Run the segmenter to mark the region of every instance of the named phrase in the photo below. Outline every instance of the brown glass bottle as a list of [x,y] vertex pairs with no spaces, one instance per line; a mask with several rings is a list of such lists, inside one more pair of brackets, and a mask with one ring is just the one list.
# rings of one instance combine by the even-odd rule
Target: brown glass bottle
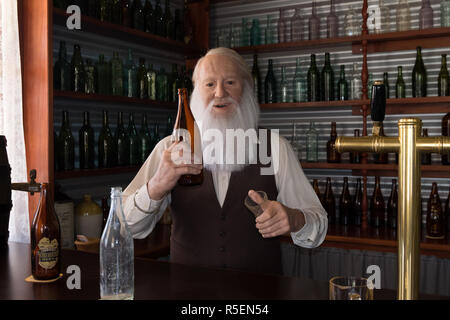
[[326,211],[328,215],[328,221],[331,225],[336,223],[336,217],[335,200],[334,195],[332,190],[331,179],[332,178],[327,177],[326,188],[325,193],[323,199],[323,206]]
[[387,223],[389,228],[395,229],[397,228],[398,210],[398,197],[397,184],[397,180],[392,178],[392,182],[391,193],[388,200],[387,209]]
[[[442,135],[448,137],[450,137],[450,112],[443,117],[442,122]],[[445,165],[450,165],[450,152],[443,154],[442,155],[442,164]]]
[[330,139],[327,143],[327,162],[330,163],[339,163],[340,161],[340,153],[336,150],[335,145],[335,141],[337,137],[336,126],[336,122],[332,122],[331,125]]
[[352,203],[350,193],[348,187],[348,178],[344,176],[344,182],[342,192],[340,197],[339,206],[339,216],[340,224],[343,225],[349,225],[350,223],[351,214],[352,208]]
[[384,222],[385,208],[385,204],[383,196],[380,185],[380,177],[376,176],[375,179],[375,185],[373,194],[370,203],[370,208],[371,214],[370,218],[371,226],[377,228],[383,226]]
[[[381,164],[387,164],[388,162],[388,153],[377,153],[375,154],[374,155],[374,163]],[[384,131],[383,125],[381,122],[380,133],[379,131],[379,136],[385,136]]]
[[443,239],[445,236],[445,224],[444,213],[442,207],[441,201],[439,196],[436,182],[433,182],[430,196],[428,200],[427,207],[426,228],[427,232],[426,237],[433,239]]
[[31,232],[31,264],[33,277],[38,280],[48,280],[57,278],[60,274],[61,270],[61,259],[60,255],[61,249],[61,231],[59,221],[54,209],[52,198],[48,183],[41,184],[41,192],[39,204],[32,223]]
[[[350,163],[361,163],[361,154],[362,153],[354,151],[356,152],[350,152],[350,156],[349,159]],[[360,131],[359,129],[355,129],[354,132],[354,137],[359,137],[360,135]]]
[[[187,90],[186,88],[182,88],[178,90],[178,110],[172,135],[174,141],[182,141],[187,138],[185,138],[187,133],[189,133],[190,139],[191,152],[193,156],[194,155],[196,148],[195,146],[197,142],[195,138],[198,133],[194,135],[195,129],[195,123],[193,115],[191,111],[188,103]],[[202,184],[203,180],[203,169],[200,174],[196,175],[189,174],[185,175],[182,175],[178,181],[178,184],[186,186]],[[185,134],[182,134],[184,130]]]
[[[431,158],[432,160],[431,153],[429,152],[428,152],[421,153],[421,164],[424,165],[431,165]],[[422,136],[424,137],[428,137],[428,129],[425,129],[424,127]]]
[[352,203],[352,215],[351,222],[352,224],[357,226],[361,226],[362,212],[362,199],[363,195],[361,182],[361,178],[357,178],[357,184],[355,190],[355,195],[353,196]]
[[321,194],[319,186],[318,181],[317,179],[313,179],[313,188],[316,194],[322,205],[323,205],[323,196]]

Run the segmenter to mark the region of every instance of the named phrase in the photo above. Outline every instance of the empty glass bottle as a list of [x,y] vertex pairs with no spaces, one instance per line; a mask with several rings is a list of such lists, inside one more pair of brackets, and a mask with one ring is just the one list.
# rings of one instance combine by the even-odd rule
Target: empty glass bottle
[[308,24],[309,28],[308,29],[309,40],[315,40],[320,38],[320,19],[317,17],[316,12],[316,5],[315,0],[314,0],[312,4],[312,13],[309,19]]
[[348,100],[348,83],[346,79],[345,78],[345,65],[341,65],[340,68],[340,78],[337,85],[338,87],[338,100]]
[[285,37],[287,25],[287,23],[286,19],[284,15],[284,9],[280,8],[279,10],[279,14],[280,16],[278,22],[278,43],[282,43],[287,41],[287,39]]
[[426,229],[427,230],[426,237],[433,239],[441,239],[445,238],[445,226],[446,226],[444,213],[438,191],[437,184],[436,182],[433,182],[430,196],[428,200],[427,206]]
[[277,85],[275,77],[273,71],[273,63],[272,59],[268,59],[268,69],[264,85],[265,103],[276,103],[277,101]]
[[138,96],[137,91],[138,93],[137,86],[138,88],[137,77],[137,69],[134,63],[132,51],[130,48],[128,51],[128,59],[123,69],[123,89],[124,87],[123,95],[127,97],[136,97]]
[[310,68],[308,69],[307,78],[307,95],[308,101],[320,101],[321,96],[320,93],[320,77],[318,69],[316,65],[316,59],[315,54],[311,54],[311,59]]
[[385,33],[390,31],[390,9],[386,6],[384,4],[384,0],[379,0],[380,18],[380,32]]
[[153,66],[154,65],[150,64],[147,71],[146,75],[147,95],[148,99],[152,100],[156,100],[156,73],[153,69]]
[[327,38],[333,38],[338,37],[338,18],[336,14],[335,13],[335,8],[333,0],[330,0],[330,12],[327,17]]
[[122,60],[119,56],[118,52],[114,51],[116,52],[113,52],[113,57],[111,60],[111,67],[112,89],[112,94],[118,96],[124,95],[123,94],[123,67]]
[[412,77],[412,97],[427,97],[427,76],[425,67],[422,58],[421,47],[417,47],[417,51],[415,64],[413,68]]
[[304,36],[304,22],[302,16],[302,12],[300,7],[296,7],[298,8],[295,8],[295,12],[291,19],[291,35],[292,41],[298,41],[303,40]]
[[75,166],[74,164],[75,160],[75,145],[74,138],[72,134],[70,124],[68,111],[64,110],[62,113],[62,124],[59,135],[58,139],[58,143],[59,169],[63,171],[69,170],[73,170]]
[[310,122],[310,127],[306,134],[306,151],[307,161],[310,162],[318,162],[318,133],[316,129],[315,130],[315,126],[314,122]]
[[83,125],[79,131],[79,138],[78,142],[79,146],[79,151],[80,169],[93,169],[95,165],[94,132],[93,128],[90,125],[89,116],[89,112],[85,111],[83,114]]
[[388,200],[387,209],[387,219],[388,227],[393,229],[397,229],[398,209],[398,197],[397,184],[397,180],[392,178],[392,182],[391,193]]
[[297,125],[295,122],[292,124],[293,128],[291,140],[291,144],[293,151],[295,155],[298,160],[301,160],[301,146],[299,141],[299,137],[297,133]]
[[440,15],[441,23],[441,27],[449,27],[450,25],[450,0],[441,0],[440,7],[441,17]]
[[252,25],[250,35],[250,45],[254,46],[256,45],[260,45],[260,34],[259,19],[253,19],[252,21]]
[[361,99],[362,95],[362,83],[361,76],[358,72],[357,70],[357,66],[356,61],[354,64],[353,62],[352,73],[352,78],[350,82],[350,99],[354,100],[358,100]]
[[438,78],[438,96],[449,96],[450,94],[450,81],[449,74],[447,69],[446,54],[442,54],[441,61],[441,67]]
[[146,160],[152,150],[151,147],[151,138],[147,122],[147,115],[143,113],[141,128],[139,132],[140,147],[139,148],[139,164],[143,164]]
[[118,114],[117,126],[114,137],[115,145],[115,152],[117,156],[117,160],[115,161],[115,165],[120,166],[127,166],[129,163],[129,159],[130,147],[128,133],[124,126],[123,119],[123,112],[119,111]]
[[383,75],[383,82],[385,87],[386,99],[390,98],[390,94],[389,93],[390,89],[389,84],[388,72],[384,72]]
[[257,99],[258,103],[262,102],[261,92],[262,94],[261,81],[260,74],[257,59],[257,54],[254,54],[253,59],[252,75],[253,81],[253,86],[255,98]]
[[150,0],[146,0],[144,6],[144,14],[145,32],[146,32],[154,34],[156,33],[156,29],[153,8]]
[[381,190],[380,181],[380,177],[376,175],[375,180],[375,185],[372,197],[370,203],[370,213],[371,226],[376,228],[380,227],[384,225],[385,207],[384,198]]
[[419,11],[419,29],[423,29],[432,28],[433,26],[433,10],[430,4],[430,0],[422,0],[422,6],[420,10]]
[[359,19],[357,18],[357,14],[352,5],[351,5],[349,10],[345,16],[344,32],[346,36],[354,36],[360,34],[360,26],[358,23]]
[[61,90],[66,91],[70,90],[71,86],[70,77],[70,69],[71,71],[70,65],[67,60],[67,52],[66,45],[65,41],[60,41],[58,56],[58,60],[55,62],[53,74],[54,80],[54,90]]
[[81,50],[80,46],[76,44],[75,46],[74,44],[74,49],[72,58],[71,63],[71,87],[72,91],[79,92],[84,92],[85,86],[85,72],[83,60],[81,54]]
[[396,89],[395,91],[396,93],[395,97],[398,98],[405,98],[406,96],[406,90],[405,83],[403,79],[402,72],[402,66],[398,66],[397,68],[398,70],[398,74],[396,84]]
[[95,67],[92,63],[91,59],[87,58],[89,59],[86,59],[85,72],[85,87],[84,92],[88,94],[91,94],[96,93],[96,87],[95,76],[96,70],[95,72]]
[[350,193],[348,187],[348,178],[344,177],[344,181],[341,196],[340,194],[339,209],[339,216],[340,224],[343,225],[349,225],[352,213],[352,203]]
[[[275,43],[275,34],[274,27],[272,21],[272,17],[271,15],[267,15],[267,19],[265,31],[265,44],[271,44]],[[244,36],[243,32],[241,35],[242,39]]]
[[328,215],[328,220],[329,224],[334,224],[337,222],[336,215],[336,205],[334,195],[332,188],[331,178],[327,176],[326,183],[326,187],[325,192],[323,198],[323,206]]
[[298,56],[296,59],[296,67],[295,74],[293,80],[293,101],[296,102],[303,102],[307,100],[307,92],[306,83],[304,78],[301,73],[301,66],[300,59]]
[[288,93],[288,83],[285,76],[285,67],[284,64],[281,68],[281,72],[280,91],[279,89],[280,95],[280,99],[278,99],[280,102],[285,103],[289,102]]
[[162,101],[166,101],[167,99],[167,76],[163,67],[161,67],[159,72],[157,73],[156,78],[156,96],[157,100]]
[[140,99],[144,99],[148,98],[148,91],[147,85],[148,81],[147,76],[147,71],[145,65],[145,59],[143,58],[139,58],[139,66],[137,71],[138,87],[138,96]]
[[97,78],[97,91],[98,93],[103,95],[107,95],[111,94],[111,68],[109,64],[105,61],[105,58],[103,54],[101,54],[100,53],[98,62],[96,66]]
[[407,0],[399,0],[399,2],[397,8],[396,19],[397,31],[406,31],[410,29],[411,17],[409,5]]
[[336,122],[332,122],[331,125],[330,139],[327,143],[327,162],[330,163],[339,163],[341,159],[340,153],[336,150],[335,143],[337,136],[336,126]]
[[109,127],[108,120],[108,111],[103,110],[103,124],[102,128],[100,132],[98,143],[98,168],[108,168],[113,166],[115,161],[114,160],[114,140]]
[[129,161],[128,161],[130,166],[135,166],[139,164],[139,138],[134,122],[134,118],[133,113],[129,113],[129,122],[127,130],[129,142]]
[[113,187],[111,190],[111,205],[108,219],[101,237],[99,253],[100,261],[100,293],[101,299],[108,300],[132,300],[134,297],[134,244],[132,235],[123,212],[122,201],[122,187]]
[[330,62],[330,53],[326,52],[325,55],[325,61],[324,66],[322,70],[320,79],[321,81],[321,100],[324,101],[333,101],[334,99],[334,72]]

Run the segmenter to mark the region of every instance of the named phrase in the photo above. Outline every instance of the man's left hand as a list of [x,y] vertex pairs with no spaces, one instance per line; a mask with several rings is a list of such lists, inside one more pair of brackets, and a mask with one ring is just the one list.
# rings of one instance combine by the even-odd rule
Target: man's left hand
[[265,239],[266,238],[275,237],[281,235],[288,235],[292,232],[298,231],[305,225],[305,219],[303,214],[300,210],[289,208],[277,201],[265,200],[256,192],[253,189],[248,192],[249,197],[261,207],[263,211],[256,219],[256,227]]

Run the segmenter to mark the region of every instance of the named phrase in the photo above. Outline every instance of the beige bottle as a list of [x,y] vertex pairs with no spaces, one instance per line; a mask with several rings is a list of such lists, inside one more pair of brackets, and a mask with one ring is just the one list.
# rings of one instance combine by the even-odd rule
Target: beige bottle
[[89,238],[100,238],[102,229],[102,211],[99,205],[92,200],[90,195],[83,195],[83,201],[78,204],[75,209],[75,229],[76,235],[83,235]]

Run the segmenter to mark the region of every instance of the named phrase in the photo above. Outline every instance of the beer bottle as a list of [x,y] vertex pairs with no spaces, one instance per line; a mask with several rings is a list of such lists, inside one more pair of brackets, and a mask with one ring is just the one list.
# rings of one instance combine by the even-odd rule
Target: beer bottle
[[397,184],[397,180],[392,178],[392,182],[391,193],[388,200],[387,209],[387,213],[388,227],[393,229],[397,229],[398,209],[398,199]]
[[396,98],[405,98],[406,96],[406,88],[405,83],[403,79],[402,72],[402,66],[397,66],[398,72],[396,84]]
[[342,192],[340,196],[339,207],[339,216],[340,224],[343,225],[348,225],[350,224],[351,212],[352,210],[351,205],[352,203],[349,190],[348,187],[348,178],[344,176],[344,182]]
[[139,152],[139,163],[142,164],[145,162],[151,151],[151,139],[147,122],[147,115],[143,113],[142,123],[141,128],[139,134],[140,145]]
[[[376,153],[375,156],[374,163],[381,164],[387,164],[388,162],[388,153]],[[379,136],[385,136],[384,131],[384,127],[382,122],[381,121]]]
[[362,225],[361,224],[362,214],[362,197],[363,195],[361,183],[361,178],[357,178],[357,184],[355,190],[355,194],[352,201],[353,216],[351,220],[352,224],[358,226]]
[[336,126],[336,122],[332,122],[331,124],[331,128],[330,139],[327,143],[327,162],[330,163],[339,163],[340,161],[340,153],[336,150],[335,145],[335,141],[337,137]]
[[441,67],[438,78],[438,96],[449,96],[450,94],[450,83],[449,74],[447,68],[446,58],[446,54],[442,54],[441,63]]
[[276,103],[277,101],[277,85],[275,77],[273,71],[273,60],[269,58],[268,63],[268,69],[264,84],[265,88],[264,92],[265,94],[265,103]]
[[257,98],[258,103],[260,103],[262,102],[261,95],[262,88],[261,87],[261,79],[258,64],[257,58],[257,54],[254,54],[253,59],[252,75],[254,88],[254,93],[256,100]]
[[83,125],[79,131],[79,151],[80,165],[80,169],[93,169],[95,160],[94,159],[95,155],[94,144],[94,130],[90,125],[89,116],[89,112],[85,111],[83,114]]
[[64,110],[62,113],[63,115],[63,119],[61,129],[59,135],[58,151],[59,159],[59,169],[63,171],[68,170],[74,170],[75,154],[75,145],[74,138],[71,131],[69,119],[68,111]]
[[116,148],[115,152],[117,156],[117,161],[115,164],[118,166],[128,166],[129,162],[130,147],[128,134],[124,127],[123,120],[123,112],[119,110],[118,115],[117,127],[116,129],[114,139]]
[[50,280],[59,277],[61,270],[61,232],[59,220],[55,212],[51,194],[48,183],[42,183],[39,204],[34,217],[31,229],[31,265],[33,277],[37,280]]
[[113,159],[114,141],[109,127],[108,120],[108,111],[103,110],[103,124],[102,128],[100,132],[98,143],[98,168],[107,168],[112,167],[114,163]]
[[330,59],[330,53],[326,52],[325,55],[325,63],[321,73],[321,91],[320,89],[321,95],[321,100],[324,101],[333,101],[334,99],[334,72],[331,66]]
[[[421,164],[424,165],[431,165],[431,153],[427,152],[428,153],[421,153]],[[424,127],[422,136],[424,137],[428,137],[428,129],[425,128]]]
[[375,180],[375,185],[373,194],[370,202],[371,218],[371,225],[376,228],[383,226],[385,211],[385,204],[383,196],[380,185],[380,177],[376,175]]
[[330,177],[327,177],[326,188],[325,193],[323,199],[323,206],[326,211],[328,215],[328,220],[330,224],[334,224],[337,222],[336,219],[335,200],[334,195],[332,190],[331,179]]
[[[450,112],[443,117],[441,125],[442,129],[442,135],[448,137],[450,136]],[[442,164],[445,165],[450,165],[450,152],[448,152],[442,154]]]
[[316,65],[316,59],[315,54],[311,54],[311,59],[310,68],[308,69],[307,76],[307,95],[308,101],[312,102],[313,101],[320,101],[321,96],[320,93],[320,77],[319,72]]
[[133,113],[129,113],[129,122],[127,130],[129,142],[129,165],[131,166],[135,166],[139,164],[139,139],[137,131],[135,126]]
[[[361,161],[361,153],[357,151],[351,151],[349,155],[349,159],[350,163],[360,163]],[[355,129],[354,132],[354,137],[359,137],[360,135],[360,131],[359,129]]]
[[[188,104],[187,89],[185,88],[178,89],[178,109],[173,132],[172,135],[174,141],[186,141],[191,148],[192,155],[197,154],[197,150],[200,146],[198,141],[199,135],[198,128],[196,128],[195,120]],[[194,175],[190,174],[182,175],[178,181],[178,184],[185,186],[198,185],[203,183],[203,169],[200,174]]]
[[338,87],[338,100],[348,100],[348,83],[346,79],[345,78],[345,65],[341,65],[340,68],[340,79],[337,85]]
[[427,76],[425,68],[422,57],[421,48],[420,45],[417,49],[416,59],[412,74],[412,97],[427,97]]
[[445,219],[440,198],[438,193],[437,184],[436,182],[433,182],[430,196],[428,200],[427,206],[426,229],[427,230],[426,237],[432,239],[441,239],[445,238]]

